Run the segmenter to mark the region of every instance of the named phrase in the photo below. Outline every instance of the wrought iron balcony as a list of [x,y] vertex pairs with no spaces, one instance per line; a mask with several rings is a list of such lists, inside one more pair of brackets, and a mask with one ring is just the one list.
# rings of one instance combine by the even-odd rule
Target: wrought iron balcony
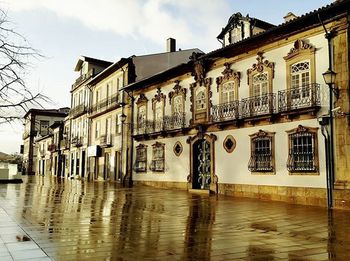
[[78,137],[76,136],[72,138],[71,142],[72,146],[79,147],[83,145],[83,139],[82,137]]
[[279,112],[283,112],[295,110],[305,108],[309,108],[313,107],[320,106],[320,85],[316,83],[312,84],[295,88],[279,91],[278,94]]
[[212,107],[212,121],[214,122],[218,122],[232,120],[239,119],[239,101],[234,101],[232,102],[219,104]]
[[272,114],[276,112],[276,94],[272,93],[271,93],[263,95],[242,99],[241,104],[241,118],[246,118],[264,115],[267,115]]
[[77,78],[75,82],[72,86],[72,90],[83,82],[87,80],[93,76],[94,76],[94,69],[90,69],[87,73],[81,75]]
[[163,116],[165,117],[161,120],[157,121],[152,121],[148,120],[143,122],[138,122],[136,127],[134,135],[149,134],[164,131],[176,130],[178,129],[185,128],[186,126],[185,113],[181,114],[179,114],[171,116]]
[[81,104],[75,107],[70,110],[70,116],[74,118],[75,118],[85,113],[87,113],[87,106],[85,104]]
[[103,147],[108,147],[112,146],[112,135],[110,134],[107,134],[100,136],[100,146]]
[[117,106],[120,104],[120,100],[118,100],[119,95],[117,93],[109,97],[98,102],[91,106],[90,110],[90,114],[95,114]]

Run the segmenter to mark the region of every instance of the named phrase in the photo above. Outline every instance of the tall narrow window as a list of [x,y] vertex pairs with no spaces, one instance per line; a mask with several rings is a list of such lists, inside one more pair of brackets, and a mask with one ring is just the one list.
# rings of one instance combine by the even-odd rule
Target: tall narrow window
[[116,117],[116,133],[117,135],[121,134],[122,128],[121,114],[117,114]]
[[95,138],[99,138],[100,136],[100,123],[98,120],[95,124]]
[[290,172],[318,172],[318,160],[317,137],[317,128],[307,128],[299,125],[299,127],[288,132],[289,144],[289,154],[287,163],[287,167]]
[[160,88],[158,88],[156,94],[152,100],[152,104],[154,125],[154,129],[156,132],[159,131],[163,130],[163,126],[164,122],[163,121],[164,117],[165,103],[166,96],[163,94]]
[[310,75],[310,62],[308,61],[304,61],[293,64],[291,67],[291,73],[290,71],[291,77],[292,99],[309,97],[310,95],[311,88],[309,87],[311,82]]
[[138,172],[146,172],[147,170],[147,146],[143,144],[141,144],[136,147],[136,156],[135,171]]
[[162,101],[155,103],[154,116],[154,120],[155,130],[158,131],[162,130],[163,124],[163,119],[164,115],[163,114],[164,110],[164,106]]
[[235,89],[234,82],[231,81],[231,82],[224,83],[222,86],[221,93],[221,103],[229,103],[235,101]]
[[150,169],[155,172],[164,172],[165,168],[164,166],[165,164],[165,144],[157,142],[153,145],[152,144],[153,149],[152,160],[151,164]]
[[169,123],[167,127],[173,128],[175,129],[180,128],[185,126],[185,104],[187,89],[181,87],[179,83],[181,82],[177,79],[175,82],[175,86],[173,87],[173,91],[169,92],[169,99],[171,106],[172,113],[171,118],[170,125]]
[[195,102],[196,106],[196,110],[198,111],[207,109],[206,108],[206,98],[205,91],[202,90],[200,91],[196,94],[196,100]]
[[137,134],[142,134],[146,133],[147,115],[147,104],[148,100],[146,96],[144,94],[140,94],[140,95],[136,102],[137,108],[137,115],[136,122],[137,130]]
[[253,172],[274,172],[274,148],[273,150],[274,144],[274,133],[267,132],[260,130],[259,132],[254,134],[250,136],[251,138],[251,155],[250,160],[248,164],[248,169]]
[[268,103],[268,97],[266,96],[268,93],[268,75],[265,71],[265,73],[260,73],[253,76],[253,97],[255,97],[254,104],[254,106],[258,106],[265,105]]

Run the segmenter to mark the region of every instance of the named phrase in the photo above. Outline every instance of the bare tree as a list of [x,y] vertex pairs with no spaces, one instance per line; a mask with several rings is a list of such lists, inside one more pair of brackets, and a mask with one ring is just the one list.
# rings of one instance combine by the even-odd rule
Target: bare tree
[[49,101],[48,97],[39,92],[33,92],[26,86],[24,77],[31,64],[30,63],[31,59],[36,59],[42,57],[40,53],[29,45],[24,37],[11,28],[7,15],[3,10],[0,10],[0,124],[5,123],[10,123],[15,120],[21,119],[28,110],[33,107],[42,107],[42,103]]

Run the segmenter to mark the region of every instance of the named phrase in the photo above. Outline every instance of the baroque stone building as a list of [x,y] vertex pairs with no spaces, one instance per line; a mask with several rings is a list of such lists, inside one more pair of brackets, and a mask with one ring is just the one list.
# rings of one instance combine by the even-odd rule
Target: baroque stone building
[[252,30],[251,23],[255,19],[236,14],[231,17],[228,24],[218,36],[223,40],[223,47],[203,55],[193,53],[191,61],[155,75],[147,79],[126,86],[124,90],[134,96],[133,143],[133,183],[164,187],[179,188],[203,192],[286,201],[296,203],[325,206],[327,199],[326,187],[329,179],[326,161],[326,148],[323,135],[329,140],[331,132],[330,128],[321,128],[319,120],[329,113],[329,90],[323,79],[323,73],[330,69],[336,72],[332,107],[341,112],[331,112],[334,120],[334,147],[335,161],[334,200],[335,207],[350,207],[348,161],[346,154],[349,150],[349,106],[348,19],[349,1],[338,1],[327,6],[299,17],[289,14],[283,24],[276,26],[260,22],[259,30]]

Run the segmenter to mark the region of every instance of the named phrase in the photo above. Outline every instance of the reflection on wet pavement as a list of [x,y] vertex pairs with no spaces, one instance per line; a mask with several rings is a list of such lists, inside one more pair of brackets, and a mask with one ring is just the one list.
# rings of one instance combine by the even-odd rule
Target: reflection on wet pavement
[[49,260],[49,258],[56,260],[222,260],[350,260],[350,211],[329,212],[325,209],[281,203],[224,197],[213,197],[193,195],[184,191],[155,189],[147,187],[136,187],[131,189],[121,188],[118,184],[101,182],[87,182],[37,177],[30,177],[22,184],[0,185],[0,260]]

